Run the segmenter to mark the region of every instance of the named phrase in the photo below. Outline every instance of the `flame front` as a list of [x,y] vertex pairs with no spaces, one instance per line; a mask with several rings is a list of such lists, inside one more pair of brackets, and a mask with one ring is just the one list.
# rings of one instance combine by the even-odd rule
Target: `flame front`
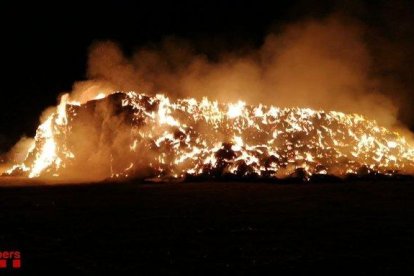
[[[7,174],[21,174],[31,177],[63,177],[80,170],[100,170],[99,178],[139,176],[158,178],[184,178],[189,175],[215,177],[225,175],[233,175],[243,177],[255,176],[270,178],[285,178],[300,170],[306,177],[323,174],[342,176],[364,172],[385,174],[412,173],[414,166],[414,150],[401,135],[379,126],[376,122],[355,114],[346,114],[334,111],[327,112],[303,108],[280,108],[264,105],[252,106],[240,101],[233,104],[221,104],[215,101],[188,99],[172,100],[164,95],[150,96],[133,92],[115,94],[105,97],[101,94],[93,101],[95,106],[108,100],[120,112],[113,112],[112,116],[122,117],[122,128],[114,129],[107,117],[100,115],[99,123],[90,120],[98,120],[96,114],[80,124],[87,127],[98,124],[99,133],[96,148],[79,146],[89,137],[84,131],[80,134],[76,132],[76,122],[83,118],[80,113],[85,112],[92,103],[81,104],[68,101],[64,96],[56,111],[38,128],[34,142],[24,162],[9,169]],[[94,108],[94,112],[103,112],[107,109]],[[122,137],[124,143],[115,143]],[[99,157],[96,152],[103,152]]]

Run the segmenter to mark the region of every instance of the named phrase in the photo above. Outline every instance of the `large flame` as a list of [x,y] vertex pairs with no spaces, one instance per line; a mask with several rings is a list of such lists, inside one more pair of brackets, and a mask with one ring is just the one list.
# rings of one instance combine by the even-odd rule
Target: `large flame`
[[[379,126],[376,122],[355,114],[346,114],[334,111],[327,112],[303,108],[280,108],[264,105],[252,106],[240,101],[233,104],[222,104],[205,98],[200,101],[190,98],[173,101],[165,95],[150,96],[133,92],[97,96],[94,101],[83,104],[68,101],[68,97],[64,96],[56,110],[38,128],[34,142],[22,164],[17,164],[8,170],[7,174],[22,174],[28,177],[67,177],[72,173],[80,175],[79,171],[100,171],[99,178],[136,176],[158,178],[184,178],[189,175],[195,176],[202,175],[209,176],[234,175],[243,177],[256,176],[275,178],[285,178],[300,170],[306,177],[323,174],[342,176],[364,172],[387,174],[414,172],[414,150],[401,135]],[[84,128],[99,129],[98,142],[92,147],[83,147],[79,145],[89,138],[87,132],[80,135],[76,123]],[[113,127],[101,112],[108,112],[122,119],[122,128]],[[112,110],[94,108],[94,115],[87,117],[83,115],[90,106],[96,106],[108,101],[113,105]],[[118,142],[114,147],[118,131],[124,134],[120,149]],[[98,156],[100,160],[96,162],[97,152],[106,152]]]

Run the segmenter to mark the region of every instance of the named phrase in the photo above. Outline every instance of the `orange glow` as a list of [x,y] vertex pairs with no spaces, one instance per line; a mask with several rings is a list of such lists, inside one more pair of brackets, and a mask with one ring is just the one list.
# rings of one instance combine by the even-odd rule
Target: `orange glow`
[[[280,108],[264,105],[252,106],[240,101],[233,104],[222,104],[204,99],[200,101],[191,98],[174,101],[164,95],[150,96],[133,92],[115,94],[104,98],[96,97],[98,104],[104,106],[105,101],[122,110],[123,114],[133,116],[110,132],[106,128],[112,128],[113,124],[103,125],[107,121],[100,122],[82,121],[82,125],[85,129],[81,136],[72,132],[75,128],[71,122],[77,118],[81,108],[88,109],[88,103],[81,105],[76,102],[70,102],[67,95],[63,96],[58,107],[37,130],[35,141],[23,163],[15,165],[6,172],[10,174],[22,174],[28,177],[63,177],[80,168],[90,173],[98,168],[109,168],[101,172],[99,178],[141,176],[145,170],[145,177],[166,178],[183,178],[187,175],[199,175],[232,174],[240,176],[253,175],[274,178],[282,178],[290,176],[298,169],[302,169],[307,177],[320,174],[343,176],[350,173],[357,173],[363,168],[373,173],[391,174],[396,173],[412,173],[414,166],[414,148],[407,143],[405,138],[378,125],[375,121],[369,120],[358,114],[346,114],[334,111],[329,112],[304,108]],[[96,134],[101,144],[94,144],[96,148],[82,147],[83,143],[93,138],[92,125],[98,123],[100,132]],[[108,120],[110,112],[103,108],[95,108],[100,116]],[[117,95],[122,98],[118,105],[112,97]],[[116,144],[117,140],[129,142]],[[102,138],[105,131],[109,138]],[[97,161],[90,161],[95,154]],[[117,120],[123,116],[117,114]],[[105,152],[99,156],[96,152]]]

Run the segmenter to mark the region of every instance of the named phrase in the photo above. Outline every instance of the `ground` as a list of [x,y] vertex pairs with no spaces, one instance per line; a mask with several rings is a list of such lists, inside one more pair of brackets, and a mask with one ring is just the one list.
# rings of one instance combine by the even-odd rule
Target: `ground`
[[115,272],[134,272],[139,275],[156,274],[251,274],[271,270],[272,274],[326,272],[335,274],[392,272],[414,271],[414,187],[412,181],[390,181],[354,181],[350,183],[286,184],[223,182],[144,184],[139,182],[48,186],[0,185],[0,250],[20,250],[22,255],[22,267],[19,272],[57,272],[61,274],[91,274]]

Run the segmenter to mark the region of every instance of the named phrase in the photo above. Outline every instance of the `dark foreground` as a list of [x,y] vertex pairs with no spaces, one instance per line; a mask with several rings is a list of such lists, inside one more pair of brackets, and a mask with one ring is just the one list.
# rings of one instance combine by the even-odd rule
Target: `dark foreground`
[[365,182],[287,185],[259,183],[194,183],[172,184],[142,184],[138,183],[60,186],[0,187],[0,250],[20,250],[22,255],[22,267],[19,272],[45,272],[52,271],[62,274],[89,274],[117,272],[133,272],[138,275],[157,274],[250,274],[270,271],[274,276],[283,273],[300,272],[308,274],[312,272],[328,272],[334,275],[353,272],[359,274],[374,274],[380,272],[414,272],[414,187],[412,181]]

